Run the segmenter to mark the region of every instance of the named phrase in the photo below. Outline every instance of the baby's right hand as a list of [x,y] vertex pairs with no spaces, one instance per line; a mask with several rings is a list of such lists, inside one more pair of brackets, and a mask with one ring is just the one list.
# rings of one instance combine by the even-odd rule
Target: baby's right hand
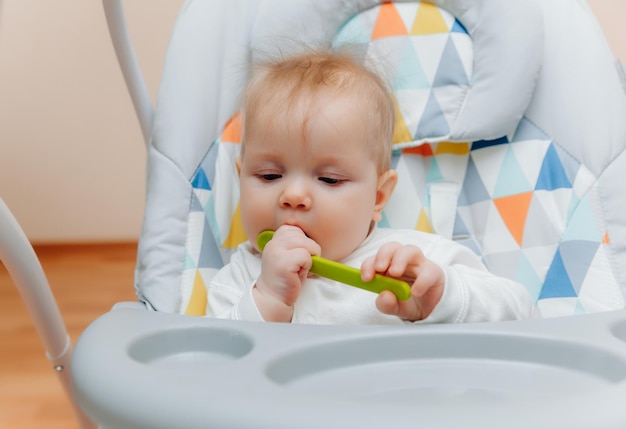
[[276,230],[273,237],[265,246],[262,256],[262,269],[253,291],[257,307],[266,321],[275,321],[290,322],[293,315],[293,307],[299,295],[302,284],[307,276],[312,264],[311,255],[320,255],[321,247],[314,241],[306,236],[299,227],[288,225],[283,225]]

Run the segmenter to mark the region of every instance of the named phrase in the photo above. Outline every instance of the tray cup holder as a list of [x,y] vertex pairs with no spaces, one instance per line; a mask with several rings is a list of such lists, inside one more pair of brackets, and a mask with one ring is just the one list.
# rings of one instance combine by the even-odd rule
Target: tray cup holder
[[557,398],[570,395],[587,393],[612,386],[626,378],[626,359],[603,349],[580,343],[538,337],[479,333],[431,334],[366,337],[310,346],[273,360],[266,368],[266,376],[273,382],[286,388],[337,399],[384,401],[417,403],[449,401],[513,401],[522,399]]
[[162,367],[181,367],[185,368],[226,363],[239,359],[247,355],[253,348],[253,340],[246,335],[236,330],[213,328],[195,328],[191,329],[175,329],[156,333],[145,336],[132,343],[128,350],[129,357],[142,364],[155,365]]

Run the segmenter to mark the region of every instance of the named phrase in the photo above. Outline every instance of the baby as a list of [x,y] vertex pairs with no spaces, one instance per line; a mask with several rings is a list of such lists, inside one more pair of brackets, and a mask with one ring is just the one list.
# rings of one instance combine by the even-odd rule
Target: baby
[[[417,231],[383,229],[376,226],[397,182],[397,173],[390,168],[394,115],[394,106],[384,82],[375,74],[345,55],[319,52],[308,52],[259,66],[248,84],[242,109],[243,123],[241,154],[237,161],[240,177],[240,204],[243,227],[250,241],[240,245],[230,261],[209,284],[207,315],[220,318],[299,323],[382,324],[488,321],[528,318],[531,311],[530,299],[524,287],[512,281],[489,273],[475,255],[467,248],[438,236]],[[376,294],[309,274],[312,262],[311,255],[317,255],[361,269],[362,280],[370,281],[377,273],[407,281],[411,286],[411,298],[401,302],[389,291]],[[264,230],[276,230],[274,236],[261,254],[255,239]]]

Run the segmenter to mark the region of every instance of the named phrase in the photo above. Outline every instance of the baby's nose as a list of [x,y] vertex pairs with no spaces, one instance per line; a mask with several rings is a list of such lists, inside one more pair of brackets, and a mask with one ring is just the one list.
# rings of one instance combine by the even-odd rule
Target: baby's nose
[[309,209],[311,205],[311,197],[305,185],[301,183],[293,183],[286,187],[284,191],[281,195],[279,201],[280,206],[284,208],[288,208]]

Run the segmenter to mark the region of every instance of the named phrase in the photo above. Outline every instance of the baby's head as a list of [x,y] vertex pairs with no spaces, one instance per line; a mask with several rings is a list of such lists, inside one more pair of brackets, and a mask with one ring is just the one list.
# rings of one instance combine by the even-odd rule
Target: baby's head
[[[245,143],[248,137],[262,135],[272,128],[288,126],[306,136],[311,117],[320,113],[334,100],[344,97],[351,99],[353,112],[366,119],[368,140],[362,142],[365,148],[376,161],[379,174],[389,169],[394,125],[394,106],[385,84],[380,77],[346,54],[323,52],[306,52],[279,60],[262,63],[257,65],[245,92],[242,113],[243,119],[242,152],[245,152]],[[338,117],[334,119],[340,124],[342,118]]]
[[239,159],[241,218],[246,234],[253,244],[256,237],[263,229],[276,229],[284,224],[296,226],[321,246],[323,256],[336,260],[344,259],[367,237],[373,225],[382,218],[382,211],[395,185],[397,175],[390,169],[394,116],[393,103],[385,86],[379,77],[347,56],[328,53],[309,52],[258,66],[246,90],[242,111],[243,125],[241,155]]

